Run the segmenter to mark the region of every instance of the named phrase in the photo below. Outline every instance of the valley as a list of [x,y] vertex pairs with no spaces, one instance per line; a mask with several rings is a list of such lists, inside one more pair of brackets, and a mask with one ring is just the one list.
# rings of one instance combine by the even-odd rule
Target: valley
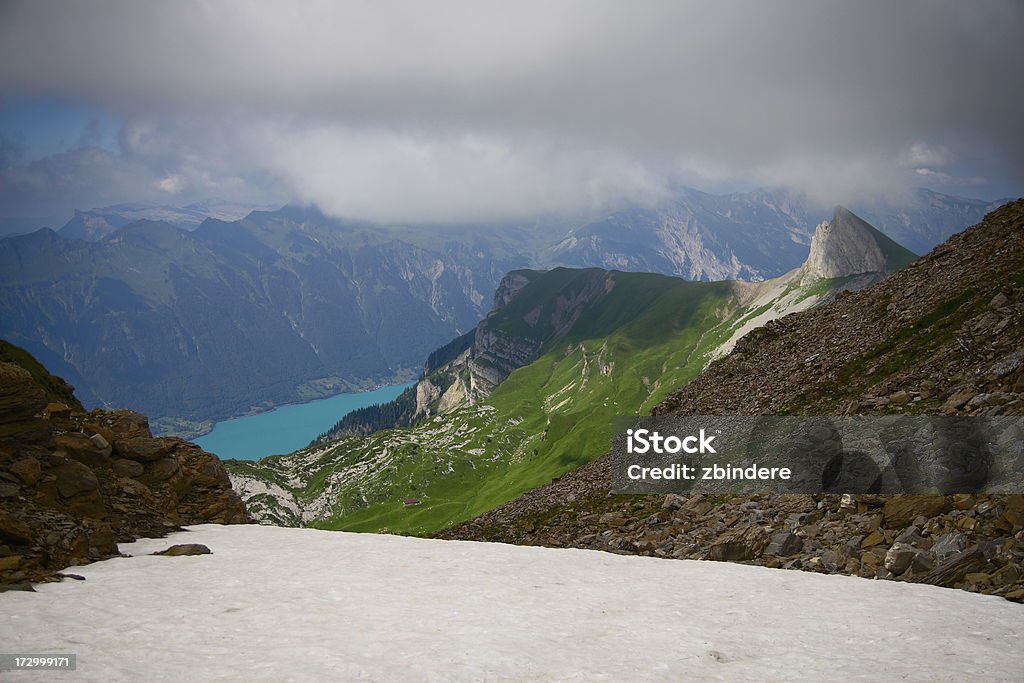
[[[488,312],[492,293],[506,273],[521,268],[585,267],[665,274],[697,281],[736,280],[759,282],[779,277],[802,264],[817,220],[829,214],[798,193],[776,189],[717,195],[680,188],[672,198],[651,206],[624,205],[610,214],[577,213],[484,224],[380,224],[329,217],[314,208],[291,205],[230,220],[243,207],[210,201],[182,208],[123,205],[81,212],[57,233],[47,229],[0,240],[0,337],[22,346],[76,386],[81,400],[90,407],[133,407],[151,416],[156,433],[192,437],[207,432],[214,422],[294,403],[415,379],[427,354],[455,336],[466,333]],[[907,204],[870,204],[867,220],[926,249],[979,218],[991,204],[919,190]]]
[[0,680],[125,682],[528,681],[1016,681],[1024,671],[1024,444],[1024,4],[1018,0],[899,2],[487,2],[0,0]]
[[446,356],[437,354],[415,389],[416,402],[404,402],[395,422],[412,426],[363,434],[356,424],[342,423],[349,435],[286,455],[250,462],[227,462],[234,487],[241,493],[254,517],[265,523],[349,530],[428,533],[481,513],[591,461],[608,448],[612,416],[646,413],[671,391],[695,378],[711,361],[727,353],[746,332],[779,317],[830,299],[839,291],[865,287],[914,258],[847,210],[838,207],[832,220],[819,226],[807,263],[782,277],[757,284],[738,282],[691,282],[661,275],[595,270],[512,271],[497,289],[494,308],[475,330],[473,343],[454,345]]

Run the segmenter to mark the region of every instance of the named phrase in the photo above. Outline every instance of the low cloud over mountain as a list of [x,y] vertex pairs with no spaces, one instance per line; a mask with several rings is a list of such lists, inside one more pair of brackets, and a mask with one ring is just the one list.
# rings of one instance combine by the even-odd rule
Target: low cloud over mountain
[[[65,6],[14,2],[0,9],[0,90],[8,103],[0,113],[0,203],[7,217],[69,215],[72,208],[132,201],[184,204],[211,195],[244,202],[314,202],[331,214],[380,221],[496,220],[544,211],[572,211],[661,198],[675,182],[721,191],[754,185],[791,186],[829,204],[904,194],[917,185],[987,199],[1020,194],[1024,181],[1023,91],[1016,87],[1024,52],[1017,35],[1024,9],[1014,2],[865,3],[645,3],[640,9],[619,3],[567,2],[553,6],[459,2],[391,4],[305,3],[296,11],[276,3],[106,2]],[[58,111],[81,128],[60,151],[38,149],[32,142]]]

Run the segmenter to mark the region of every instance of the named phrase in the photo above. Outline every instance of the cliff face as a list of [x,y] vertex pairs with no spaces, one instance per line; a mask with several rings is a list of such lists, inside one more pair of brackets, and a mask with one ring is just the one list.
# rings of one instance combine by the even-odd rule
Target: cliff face
[[585,310],[610,292],[615,283],[607,271],[593,269],[584,273],[579,282],[556,293],[553,299],[535,300],[526,288],[540,273],[533,272],[528,275],[521,271],[511,272],[501,283],[495,297],[496,308],[478,325],[475,338],[466,358],[468,389],[466,393],[470,403],[486,398],[511,372],[536,360],[545,346],[565,336]]
[[512,372],[537,360],[548,347],[571,333],[580,317],[610,294],[616,285],[612,272],[596,269],[575,270],[560,268],[553,271],[516,270],[509,273],[502,279],[496,290],[493,309],[473,330],[431,354],[415,387],[385,406],[369,408],[347,416],[316,441],[321,443],[352,434],[367,434],[378,429],[411,425],[422,417],[446,413],[459,408],[474,405],[487,398]]
[[888,273],[906,265],[916,256],[894,242],[844,207],[836,206],[832,221],[821,222],[812,237],[809,256],[803,267],[804,277],[812,279],[845,277],[866,273]]
[[249,523],[245,506],[234,491],[219,459],[194,445],[176,438],[153,438],[146,416],[130,411],[86,411],[61,403],[47,402],[44,392],[30,372],[12,363],[0,362],[0,585],[14,585],[54,578],[56,569],[118,555],[117,544],[145,536],[161,536],[181,526],[204,523]]

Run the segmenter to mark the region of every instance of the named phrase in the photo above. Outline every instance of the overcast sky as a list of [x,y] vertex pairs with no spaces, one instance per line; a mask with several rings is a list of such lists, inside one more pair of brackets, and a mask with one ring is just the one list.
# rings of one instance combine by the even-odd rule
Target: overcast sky
[[211,197],[260,203],[313,202],[331,214],[383,221],[493,220],[542,212],[599,208],[620,201],[655,201],[675,182],[715,192],[757,186],[789,186],[829,203],[903,193],[916,186],[988,199],[1024,193],[1024,2],[1012,1],[672,2],[531,2],[245,1],[0,2],[0,216],[59,216],[72,210],[132,200],[178,205]]

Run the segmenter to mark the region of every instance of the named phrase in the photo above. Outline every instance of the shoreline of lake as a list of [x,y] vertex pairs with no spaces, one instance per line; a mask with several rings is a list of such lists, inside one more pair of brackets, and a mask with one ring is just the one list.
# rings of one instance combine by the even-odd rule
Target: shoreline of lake
[[199,446],[223,459],[256,460],[267,456],[293,452],[305,447],[318,436],[331,428],[347,413],[360,408],[393,400],[405,389],[416,383],[408,383],[384,386],[368,391],[344,393],[329,397],[298,403],[284,404],[265,411],[218,421],[209,432],[191,440]]

